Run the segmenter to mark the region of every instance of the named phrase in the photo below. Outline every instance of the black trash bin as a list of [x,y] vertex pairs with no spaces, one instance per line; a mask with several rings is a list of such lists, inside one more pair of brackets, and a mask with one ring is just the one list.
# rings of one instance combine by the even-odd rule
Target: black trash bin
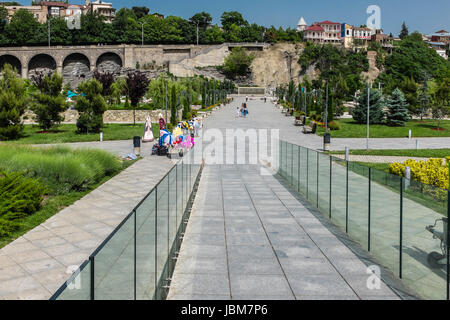
[[323,148],[325,151],[329,151],[331,141],[331,137],[330,132],[329,134],[328,132],[324,134]]
[[140,155],[141,139],[141,137],[139,136],[134,136],[133,140],[134,150],[134,154],[138,156]]

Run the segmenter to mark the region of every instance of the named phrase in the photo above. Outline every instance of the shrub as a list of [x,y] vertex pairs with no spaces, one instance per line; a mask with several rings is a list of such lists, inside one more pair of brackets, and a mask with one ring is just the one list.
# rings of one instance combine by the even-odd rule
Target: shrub
[[121,164],[117,158],[107,152],[100,150],[74,150],[60,147],[52,148],[13,147],[3,146],[0,149],[0,170],[11,172],[22,172],[27,176],[31,178],[38,178],[51,189],[54,194],[62,194],[71,191],[80,191],[85,190],[91,185],[96,183],[105,176],[110,175],[120,170]]
[[405,168],[410,166],[411,172],[411,178],[422,183],[435,186],[444,189],[448,189],[449,183],[449,176],[448,167],[444,165],[442,159],[428,159],[430,160],[417,162],[413,160],[408,160],[403,163],[394,163],[390,165],[389,169],[390,173],[400,176],[405,177]]
[[67,106],[64,96],[61,94],[63,79],[60,75],[55,73],[53,74],[45,75],[39,74],[34,77],[33,80],[39,91],[34,97],[34,103],[32,107],[33,112],[36,114],[36,119],[40,126],[44,130],[48,130],[65,119],[59,114],[66,110]]
[[40,209],[43,195],[47,192],[46,188],[38,180],[25,177],[20,173],[0,173],[0,194],[2,195],[0,198],[0,238],[8,236],[20,227],[19,220],[34,213]]
[[341,125],[336,121],[332,121],[328,123],[328,127],[329,129],[334,131],[335,130],[339,130],[341,129]]
[[90,80],[86,81],[79,84],[78,89],[82,94],[76,98],[76,108],[80,114],[77,124],[78,132],[80,133],[99,132],[103,125],[103,114],[106,109],[106,104],[101,94],[102,92],[102,85],[95,78]]

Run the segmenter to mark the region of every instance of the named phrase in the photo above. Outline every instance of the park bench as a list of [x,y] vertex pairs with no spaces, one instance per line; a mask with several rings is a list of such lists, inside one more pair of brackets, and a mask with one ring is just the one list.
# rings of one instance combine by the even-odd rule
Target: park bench
[[303,128],[303,133],[306,134],[315,134],[317,129],[317,124],[312,122],[310,122],[310,123],[307,127],[306,124]]

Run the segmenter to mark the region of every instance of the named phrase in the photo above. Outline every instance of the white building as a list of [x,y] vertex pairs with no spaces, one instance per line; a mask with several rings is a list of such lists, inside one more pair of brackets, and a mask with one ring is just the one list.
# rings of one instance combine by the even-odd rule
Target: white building
[[306,30],[308,26],[306,22],[302,16],[298,23],[297,27],[297,31],[300,32],[304,31]]

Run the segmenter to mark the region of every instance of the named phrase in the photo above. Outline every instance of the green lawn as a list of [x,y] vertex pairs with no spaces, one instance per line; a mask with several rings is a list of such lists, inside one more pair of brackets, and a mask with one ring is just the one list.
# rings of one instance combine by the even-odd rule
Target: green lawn
[[[98,183],[90,186],[86,190],[78,192],[76,191],[68,192],[64,194],[56,195],[50,195],[46,200],[44,205],[36,212],[28,216],[20,221],[21,225],[19,229],[11,233],[11,235],[7,237],[0,237],[0,249],[42,223],[65,208],[71,205],[89,193],[94,190],[119,173],[120,171],[115,174],[103,177]],[[139,160],[123,162],[121,171],[127,168]]]
[[[445,158],[446,156],[450,156],[450,149],[421,149],[417,150],[368,150],[370,151],[364,150],[350,150],[350,154],[355,155],[363,155],[384,156],[396,156],[413,157],[436,158]],[[345,151],[330,151],[329,154],[345,154]]]
[[[419,120],[412,120],[407,122],[405,127],[390,127],[386,125],[370,125],[370,138],[403,138],[408,137],[409,128],[412,130],[412,137],[450,137],[450,120],[445,120],[441,121],[441,125],[442,131],[432,130],[437,128],[437,121],[431,120],[425,120],[422,122]],[[351,119],[336,120],[341,124],[341,129],[336,131],[331,131],[331,136],[337,138],[365,138],[367,135],[367,128],[365,124],[358,124]],[[324,132],[324,129],[320,127],[317,131],[318,135],[322,136]]]
[[[36,125],[25,125],[24,128],[23,137],[18,140],[4,142],[7,143],[30,144],[49,144],[75,142],[84,142],[99,141],[99,133],[85,134],[80,134],[76,133],[76,124],[62,124],[47,133],[41,133],[41,129]],[[143,136],[144,132],[144,124],[136,124],[136,127],[131,124],[105,124],[103,131],[103,141],[114,140],[127,140],[131,139],[135,136]],[[155,137],[159,137],[159,125],[153,122],[153,130]]]

